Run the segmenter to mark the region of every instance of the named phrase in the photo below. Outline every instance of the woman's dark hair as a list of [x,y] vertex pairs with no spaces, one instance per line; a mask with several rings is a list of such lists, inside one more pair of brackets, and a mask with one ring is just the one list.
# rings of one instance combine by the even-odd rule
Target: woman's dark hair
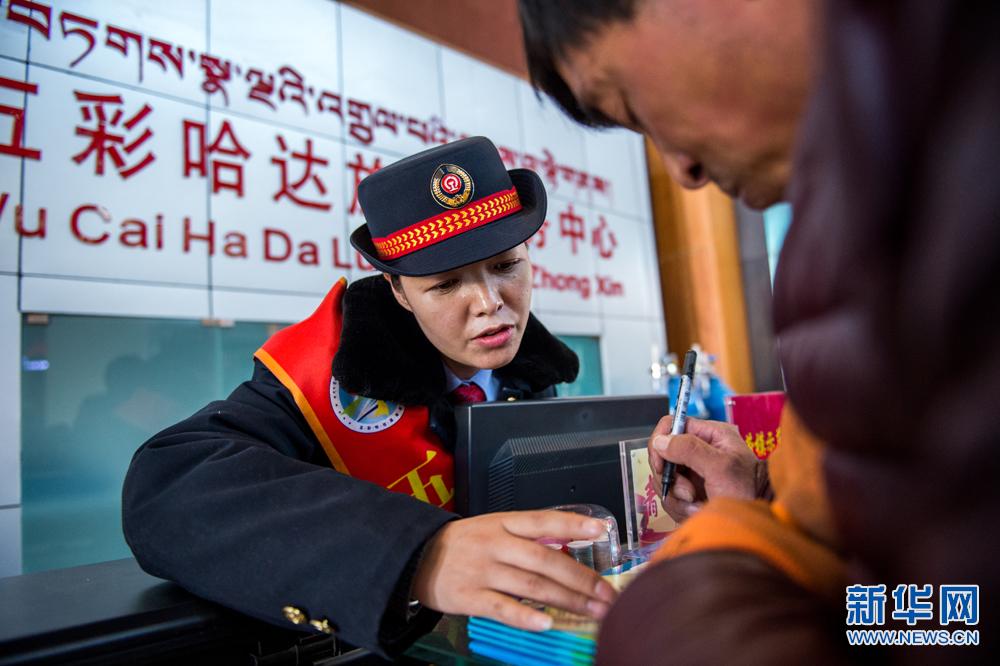
[[570,49],[582,46],[593,33],[612,22],[629,20],[633,17],[637,0],[519,0],[519,9],[531,83],[537,91],[545,92],[575,121],[591,127],[608,127],[618,124],[599,112],[581,106],[556,68],[556,63]]

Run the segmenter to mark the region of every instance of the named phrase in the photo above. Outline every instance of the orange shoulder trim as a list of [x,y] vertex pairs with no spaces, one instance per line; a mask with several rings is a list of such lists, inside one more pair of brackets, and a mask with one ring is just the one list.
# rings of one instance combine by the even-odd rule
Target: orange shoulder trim
[[[316,401],[327,395],[328,387],[315,376],[315,368],[324,367],[329,368],[339,343],[340,327],[340,302],[347,285],[346,278],[337,281],[317,308],[307,319],[277,332],[256,351],[255,357],[262,362],[292,395],[297,406],[320,443],[334,468],[342,473],[350,475],[348,467],[333,443],[318,414],[309,400],[309,394]],[[295,377],[312,385],[308,394],[299,384]]]
[[832,549],[811,538],[793,524],[780,504],[769,505],[764,499],[751,501],[719,498],[707,503],[704,508],[671,534],[652,558],[656,561],[704,551],[742,551],[755,555],[781,571],[803,587],[829,598],[843,598],[845,571],[845,564]]
[[254,354],[291,393],[297,405],[320,443],[335,469],[342,473],[350,475],[349,470],[320,421],[305,395],[292,378],[276,360],[265,349],[261,348]]

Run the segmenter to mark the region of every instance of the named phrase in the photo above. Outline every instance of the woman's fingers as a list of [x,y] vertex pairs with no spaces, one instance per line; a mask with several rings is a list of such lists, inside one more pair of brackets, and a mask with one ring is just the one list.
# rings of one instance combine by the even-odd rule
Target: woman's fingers
[[607,526],[604,521],[574,513],[562,511],[539,510],[535,511],[521,511],[493,514],[501,518],[505,529],[511,534],[529,539],[536,539],[546,537],[561,539],[593,539],[606,533]]
[[[617,596],[616,590],[595,571],[581,564],[566,554],[536,543],[520,539],[514,539],[497,555],[500,561],[527,573],[541,577],[575,594],[597,601],[609,603]],[[570,611],[575,609],[560,605]]]
[[[597,600],[590,595],[569,587],[564,586],[551,577],[539,572],[521,569],[514,566],[500,565],[493,575],[494,589],[504,593],[528,599],[598,619],[602,618],[609,608],[611,599],[605,600]],[[562,557],[582,568],[563,553]]]
[[488,617],[510,626],[531,631],[544,631],[552,628],[552,617],[541,611],[530,607],[505,594],[491,590],[483,590],[470,605],[468,614]]

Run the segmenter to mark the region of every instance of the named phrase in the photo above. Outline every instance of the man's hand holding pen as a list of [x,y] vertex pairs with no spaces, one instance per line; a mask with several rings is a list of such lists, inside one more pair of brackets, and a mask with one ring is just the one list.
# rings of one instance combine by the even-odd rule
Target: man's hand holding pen
[[688,417],[684,434],[670,435],[674,417],[668,415],[662,418],[651,435],[648,446],[650,464],[655,474],[662,475],[665,461],[674,462],[678,467],[668,497],[664,498],[664,507],[675,520],[681,522],[696,512],[707,499],[718,496],[745,499],[752,499],[762,496],[768,486],[766,463],[758,460],[744,442],[735,426],[731,424]]

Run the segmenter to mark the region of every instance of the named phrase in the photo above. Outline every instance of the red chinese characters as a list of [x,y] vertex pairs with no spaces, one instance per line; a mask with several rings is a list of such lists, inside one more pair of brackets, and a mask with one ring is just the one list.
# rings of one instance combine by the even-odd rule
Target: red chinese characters
[[[559,213],[559,238],[569,238],[572,254],[577,255],[580,243],[586,243],[588,238],[587,223],[583,216],[575,211],[571,202],[567,208]],[[599,257],[606,260],[611,259],[618,245],[618,241],[605,216],[599,214],[597,225],[592,225],[589,231],[589,241]],[[546,246],[546,229],[550,222],[546,221],[532,242],[533,247],[540,249]]]
[[591,245],[596,248],[599,256],[603,259],[609,259],[613,256],[614,251],[618,244],[614,234],[603,215],[598,215],[599,224],[591,230]]
[[237,197],[244,197],[243,165],[252,155],[239,141],[229,121],[223,121],[214,139],[209,144],[205,124],[184,119],[183,123],[184,143],[184,176],[188,178],[192,172],[205,178],[211,172],[212,193],[217,193],[224,189],[235,192]]
[[75,99],[81,104],[80,109],[83,122],[92,126],[76,126],[75,134],[88,140],[87,146],[72,158],[79,165],[93,156],[95,175],[104,175],[107,160],[115,168],[123,179],[127,179],[139,172],[155,160],[155,153],[142,147],[153,135],[152,129],[141,127],[141,123],[153,110],[148,104],[144,104],[139,110],[127,117],[122,96],[74,91]]
[[559,214],[559,221],[560,237],[570,239],[573,254],[577,255],[577,242],[585,240],[585,234],[584,219],[575,212],[571,203],[568,208]]
[[283,154],[289,154],[291,159],[302,163],[301,168],[301,177],[293,181],[290,178],[289,160],[278,156],[272,157],[271,162],[277,166],[280,171],[281,187],[272,197],[275,202],[285,198],[300,206],[325,211],[329,211],[333,205],[328,202],[306,199],[299,191],[310,184],[321,197],[326,195],[327,189],[322,179],[314,171],[314,167],[325,167],[329,164],[328,160],[314,153],[312,139],[306,138],[303,152],[290,151],[283,137],[279,134],[276,138],[279,147]]
[[[35,0],[8,0],[4,19],[19,24],[46,40],[62,39],[79,47],[80,51],[66,50],[72,60],[66,66],[76,67],[98,48],[114,51],[121,57],[135,62],[136,80],[141,83],[152,67],[152,71],[185,79],[185,64],[201,76],[200,89],[214,99],[221,97],[223,105],[230,106],[231,95],[242,96],[253,106],[264,107],[276,113],[294,106],[303,116],[316,115],[316,123],[309,126],[327,134],[335,133],[330,125],[340,125],[351,140],[365,146],[374,144],[390,135],[429,145],[448,142],[465,135],[450,128],[438,116],[418,117],[397,109],[384,108],[371,101],[353,98],[326,87],[330,83],[312,81],[292,64],[286,63],[271,70],[182,46],[156,36],[145,34],[135,25],[125,27],[101,21]],[[608,180],[558,161],[550,150],[541,147],[539,155],[499,146],[502,161],[510,168],[535,169],[545,180],[551,193],[565,183],[578,190],[590,190],[610,201],[612,188]]]
[[360,209],[357,190],[358,186],[363,179],[382,168],[381,157],[376,156],[370,166],[365,164],[364,158],[361,153],[356,153],[352,161],[347,163],[347,167],[353,172],[353,195],[349,210],[350,214],[357,213]]
[[[0,143],[0,154],[37,160],[41,158],[41,150],[24,147],[25,112],[23,108],[4,105],[0,105],[0,116],[7,116],[12,118],[10,139],[7,143]],[[0,77],[0,88],[4,88],[18,92],[36,95],[39,85]]]

